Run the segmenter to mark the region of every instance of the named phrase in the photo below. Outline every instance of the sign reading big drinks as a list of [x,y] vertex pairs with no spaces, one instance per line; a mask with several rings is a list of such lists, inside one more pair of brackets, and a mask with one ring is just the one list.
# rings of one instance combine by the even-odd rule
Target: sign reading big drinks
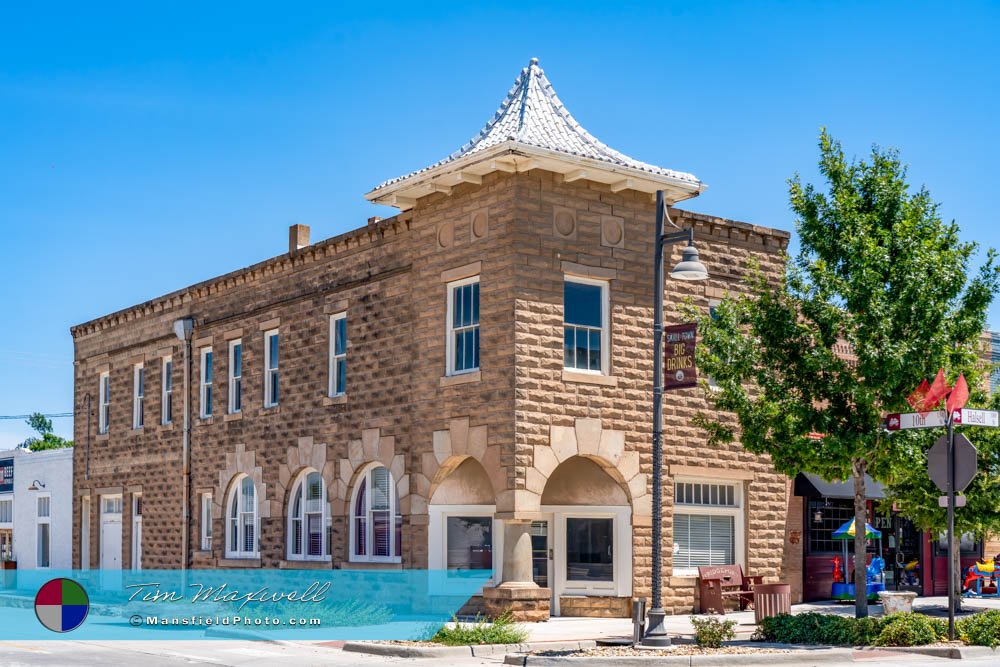
[[694,387],[697,383],[697,375],[695,362],[696,328],[695,322],[664,327],[664,390]]

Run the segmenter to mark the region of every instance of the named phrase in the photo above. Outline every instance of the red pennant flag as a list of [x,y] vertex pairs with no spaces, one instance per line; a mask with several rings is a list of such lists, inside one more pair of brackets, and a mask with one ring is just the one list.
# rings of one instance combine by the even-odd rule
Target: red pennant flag
[[915,410],[921,410],[927,395],[930,388],[930,385],[925,378],[920,384],[906,399],[907,403]]
[[957,380],[955,385],[948,398],[946,404],[946,409],[950,415],[964,407],[969,397],[969,389],[963,373]]
[[947,397],[951,389],[947,384],[943,369],[939,369],[937,374],[929,389],[920,412],[924,414],[933,410],[943,399]]

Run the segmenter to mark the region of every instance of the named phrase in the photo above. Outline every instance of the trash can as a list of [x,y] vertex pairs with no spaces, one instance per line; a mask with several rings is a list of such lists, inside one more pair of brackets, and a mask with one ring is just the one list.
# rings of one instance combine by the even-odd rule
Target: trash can
[[886,615],[893,613],[906,612],[912,612],[913,603],[916,596],[916,592],[904,591],[896,592],[882,591],[879,594],[883,607],[883,613]]
[[776,584],[758,584],[753,587],[754,595],[754,605],[755,621],[758,625],[764,618],[791,613],[791,596],[789,584],[778,583]]

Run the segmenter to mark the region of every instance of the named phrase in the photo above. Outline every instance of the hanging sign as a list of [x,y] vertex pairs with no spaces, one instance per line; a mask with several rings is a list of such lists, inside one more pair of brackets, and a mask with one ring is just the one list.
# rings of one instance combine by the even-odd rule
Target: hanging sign
[[697,375],[695,361],[696,331],[697,324],[692,323],[668,326],[664,328],[664,390],[694,387],[697,383]]
[[14,466],[14,458],[8,458],[6,459],[0,459],[0,493],[11,492],[13,491]]

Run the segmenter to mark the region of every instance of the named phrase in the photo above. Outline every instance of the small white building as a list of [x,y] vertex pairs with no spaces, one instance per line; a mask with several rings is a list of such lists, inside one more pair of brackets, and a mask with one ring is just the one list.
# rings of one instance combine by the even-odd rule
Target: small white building
[[73,448],[37,452],[21,449],[0,452],[0,553],[0,557],[8,561],[12,555],[19,569],[70,569],[72,565],[72,485]]

